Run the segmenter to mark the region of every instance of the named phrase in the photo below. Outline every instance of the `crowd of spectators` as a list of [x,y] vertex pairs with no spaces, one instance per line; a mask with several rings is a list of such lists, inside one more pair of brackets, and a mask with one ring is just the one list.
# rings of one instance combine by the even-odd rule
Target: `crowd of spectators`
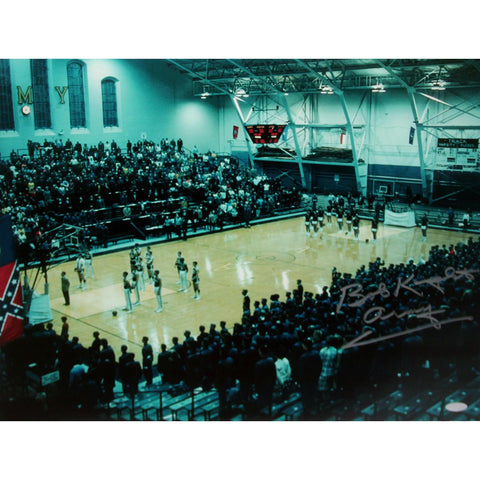
[[[240,165],[234,158],[209,152],[201,155],[196,147],[191,151],[184,148],[182,140],[161,139],[160,143],[143,140],[132,144],[129,140],[125,149],[121,149],[115,141],[89,146],[78,143],[45,140],[43,145],[28,142],[28,154],[18,155],[15,151],[0,161],[0,204],[3,212],[11,215],[15,231],[20,243],[41,242],[42,234],[64,224],[84,227],[86,238],[105,239],[109,231],[103,223],[103,210],[114,207],[111,215],[130,216],[134,211],[145,216],[151,214],[150,225],[164,227],[167,234],[182,232],[182,224],[194,229],[206,226],[216,228],[229,221],[242,222],[273,211],[280,206],[299,205],[300,195],[297,190],[285,191],[279,180],[268,178]],[[161,211],[152,207],[163,200]]]
[[455,371],[459,381],[478,375],[480,251],[480,240],[470,239],[465,243],[432,247],[426,260],[387,265],[379,258],[351,274],[332,270],[332,282],[319,293],[305,291],[301,281],[282,300],[278,293],[251,303],[247,289],[242,292],[241,316],[230,328],[224,320],[219,325],[201,326],[197,336],[186,330],[183,339],[174,336],[171,347],[162,343],[160,352],[154,353],[145,336],[141,359],[136,360],[125,345],[118,359],[106,340],[95,333],[92,345],[86,348],[80,345],[78,338],[68,339],[68,325],[58,336],[49,325],[28,326],[23,337],[5,350],[12,371],[21,359],[20,370],[33,361],[47,368],[58,367],[62,386],[68,388],[74,404],[92,406],[98,401],[111,402],[115,379],[121,381],[126,394],[136,393],[142,376],[150,386],[155,368],[165,384],[208,390],[214,387],[218,390],[221,414],[226,418],[232,405],[240,406],[248,412],[257,412],[270,408],[273,398],[298,387],[302,396],[304,414],[313,419],[318,413],[318,400],[327,399],[334,391],[347,398],[369,389],[385,390],[401,381],[405,388],[420,389],[428,383]]
[[[316,416],[319,400],[335,390],[348,397],[365,388],[384,388],[400,380],[412,388],[418,388],[426,379],[441,376],[455,367],[458,378],[467,378],[477,371],[479,328],[478,322],[480,242],[470,238],[467,243],[431,247],[428,259],[387,265],[379,258],[353,273],[342,273],[333,268],[331,284],[318,293],[305,292],[301,282],[281,300],[279,293],[252,303],[244,290],[241,318],[227,329],[227,319],[219,325],[202,326],[196,336],[189,331],[184,332],[184,338],[174,337],[171,346],[163,344],[156,357],[145,338],[142,359],[136,360],[125,345],[117,358],[108,341],[95,332],[93,343],[85,348],[77,337],[69,338],[67,325],[58,335],[51,324],[27,325],[23,337],[4,348],[8,374],[17,378],[34,362],[42,372],[58,367],[61,385],[67,392],[73,406],[92,409],[98,401],[105,403],[112,401],[115,379],[121,381],[125,394],[135,394],[142,376],[150,386],[155,368],[165,384],[218,389],[221,413],[227,418],[230,405],[239,404],[248,412],[270,407],[275,392],[283,394],[293,387],[301,390],[305,416]],[[177,201],[181,208],[151,215],[156,223],[163,223],[168,232],[183,232],[186,224],[195,229],[206,225],[213,228],[234,217],[246,222],[284,202],[291,205],[300,200],[298,192],[284,192],[278,182],[241,167],[231,158],[185,151],[183,142],[163,139],[159,144],[145,141],[130,144],[123,152],[114,141],[92,147],[46,142],[41,146],[28,143],[29,154],[19,156],[14,152],[0,163],[0,201],[3,213],[11,214],[19,242],[42,242],[42,233],[64,223],[83,226],[99,223],[95,213],[102,208],[135,204],[148,214],[149,204],[158,200]],[[332,211],[345,207],[374,206],[373,197],[361,198],[330,196],[327,203]],[[442,324],[446,320],[465,319]]]

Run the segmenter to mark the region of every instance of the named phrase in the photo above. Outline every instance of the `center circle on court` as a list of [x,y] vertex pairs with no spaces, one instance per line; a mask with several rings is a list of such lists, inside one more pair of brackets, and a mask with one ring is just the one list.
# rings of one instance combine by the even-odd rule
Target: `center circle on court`
[[264,252],[266,253],[252,254],[240,254],[235,257],[235,260],[239,262],[270,262],[275,261],[288,262],[292,262],[296,259],[295,255],[283,252]]

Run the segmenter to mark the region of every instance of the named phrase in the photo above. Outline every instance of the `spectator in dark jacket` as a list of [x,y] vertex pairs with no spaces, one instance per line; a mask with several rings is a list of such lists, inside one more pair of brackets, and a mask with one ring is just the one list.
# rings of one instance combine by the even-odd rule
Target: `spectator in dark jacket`
[[318,381],[322,366],[320,356],[318,351],[312,349],[312,340],[308,338],[302,342],[302,348],[304,349],[304,353],[299,358],[297,366],[297,376],[302,396],[303,410],[305,417],[309,417],[313,416],[317,413],[316,406],[316,400]]

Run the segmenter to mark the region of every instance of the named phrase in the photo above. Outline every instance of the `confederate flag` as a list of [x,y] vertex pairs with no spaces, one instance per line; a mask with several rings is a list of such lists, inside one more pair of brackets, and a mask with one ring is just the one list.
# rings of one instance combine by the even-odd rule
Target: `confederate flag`
[[10,216],[2,216],[0,219],[0,345],[3,345],[21,336],[23,332],[23,313],[24,315],[19,269],[15,254],[15,248],[14,239],[12,231],[11,220]]

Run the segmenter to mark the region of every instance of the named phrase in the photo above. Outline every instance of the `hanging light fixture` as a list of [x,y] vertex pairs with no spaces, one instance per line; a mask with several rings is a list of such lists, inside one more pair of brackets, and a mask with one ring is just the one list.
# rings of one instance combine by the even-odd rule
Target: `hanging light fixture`
[[430,90],[445,90],[445,86],[446,82],[441,79],[441,73],[442,67],[440,67],[436,79],[433,80],[430,88],[432,89]]
[[439,79],[437,79],[432,82],[431,90],[444,90],[446,89],[444,80]]
[[245,95],[246,93],[245,89],[241,87],[240,87],[236,89],[235,94],[236,97],[240,97]]
[[386,91],[382,83],[378,82],[378,79],[376,84],[372,86],[372,93],[385,93]]
[[249,93],[243,87],[239,87],[234,90],[235,94],[235,98],[240,99],[238,98],[244,97],[242,98],[247,98],[249,97]]
[[326,94],[330,95],[334,93],[332,87],[331,87],[327,85],[321,85],[320,88],[320,93],[322,94]]
[[203,89],[203,91],[201,95],[201,99],[204,100],[210,95],[209,91],[208,91],[206,86],[204,86]]

